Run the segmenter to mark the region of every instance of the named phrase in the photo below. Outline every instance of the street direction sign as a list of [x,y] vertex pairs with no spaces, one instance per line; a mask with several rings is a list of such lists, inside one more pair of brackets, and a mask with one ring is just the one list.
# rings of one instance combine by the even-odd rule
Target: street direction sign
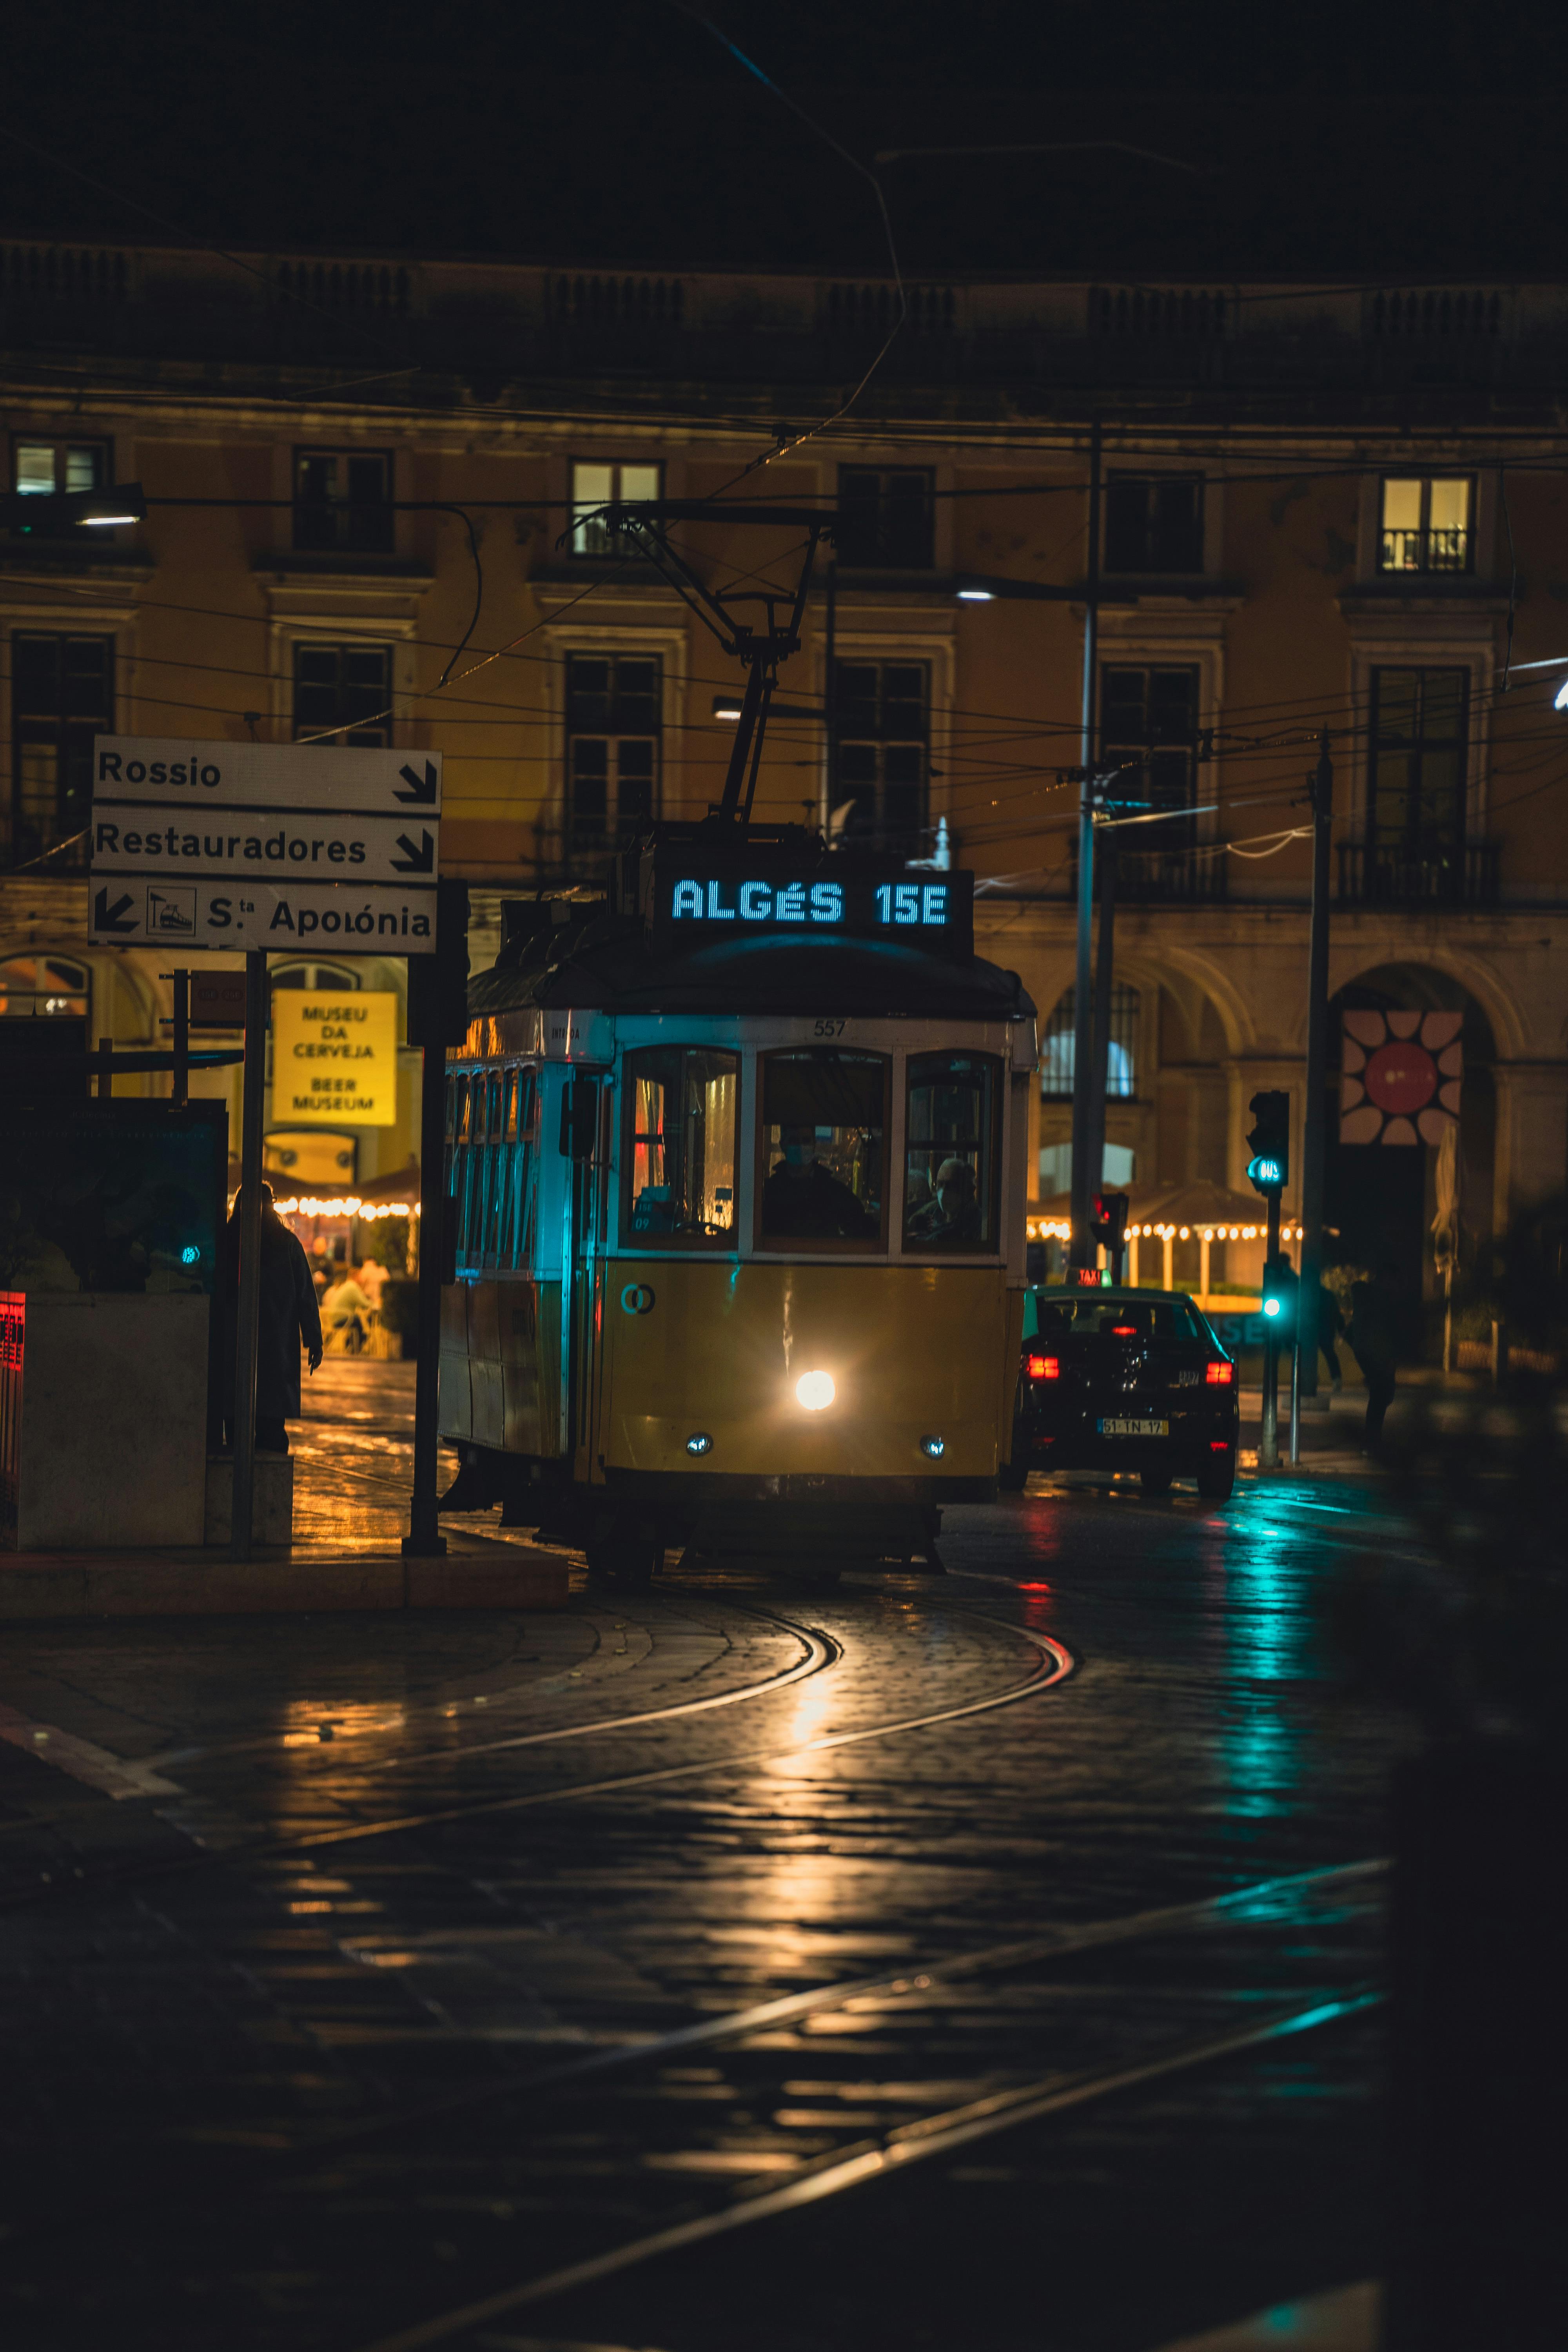
[[184,942],[191,947],[237,950],[293,947],[311,939],[347,952],[406,954],[434,951],[442,773],[441,755],[310,745],[275,746],[102,735],[95,740],[90,849],[89,936],[95,940]]
[[432,824],[404,816],[317,814],[297,814],[219,808],[186,813],[94,803],[89,862],[96,877],[262,880],[298,873],[314,879],[349,883],[435,881],[437,866],[437,835]]
[[181,944],[191,949],[283,950],[305,945],[330,947],[339,953],[407,955],[435,951],[437,896],[431,888],[400,889],[383,883],[362,889],[323,882],[147,881],[94,876],[89,888],[89,935],[94,942]]
[[99,735],[94,745],[93,795],[95,808],[113,803],[180,807],[194,815],[216,808],[439,816],[442,785],[442,754],[321,744],[265,745]]

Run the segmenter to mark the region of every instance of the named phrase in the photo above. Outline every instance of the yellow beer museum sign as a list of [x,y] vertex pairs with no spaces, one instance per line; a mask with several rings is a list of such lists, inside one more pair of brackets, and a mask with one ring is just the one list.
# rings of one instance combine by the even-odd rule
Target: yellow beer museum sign
[[397,1053],[400,1000],[395,992],[325,993],[279,988],[272,998],[273,1061],[271,1117],[273,1125],[392,1126],[397,1118]]

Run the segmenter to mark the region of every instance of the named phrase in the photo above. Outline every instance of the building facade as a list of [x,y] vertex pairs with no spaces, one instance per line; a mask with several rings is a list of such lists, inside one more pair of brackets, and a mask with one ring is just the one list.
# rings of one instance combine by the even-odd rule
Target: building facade
[[[761,505],[834,517],[758,773],[757,814],[973,868],[982,950],[1020,972],[1041,1011],[1036,1197],[1068,1186],[1076,839],[1089,587],[1097,583],[1092,759],[1121,818],[1107,1174],[1137,1186],[1243,1182],[1250,1095],[1282,1086],[1302,1109],[1310,850],[1306,780],[1325,742],[1335,777],[1331,984],[1336,1005],[1462,1014],[1461,1212],[1472,1247],[1568,1180],[1568,842],[1558,689],[1568,678],[1568,511],[1560,386],[1568,349],[1568,284],[1400,288],[988,281],[911,286],[900,331],[847,413],[837,414],[900,313],[891,285],[785,273],[627,275],[475,262],[11,244],[0,247],[0,355],[14,527],[0,536],[0,1013],[88,1009],[93,1034],[146,1042],[171,1011],[166,956],[87,945],[84,833],[94,732],[437,749],[446,755],[444,864],[473,886],[475,964],[494,953],[502,896],[592,885],[610,853],[652,817],[700,815],[722,786],[742,671],[695,614],[616,537],[605,507],[647,497],[711,502],[672,533],[694,572],[752,623],[795,582],[803,532]],[[1352,1258],[1388,1253],[1429,1284],[1434,1152],[1330,1146],[1329,1214]],[[134,479],[150,501],[143,524],[90,535],[53,520],[56,493]],[[417,1065],[406,1056],[395,1125],[345,1139],[356,1181],[404,1164],[417,1137]],[[310,986],[404,985],[399,963],[318,965],[279,942],[278,978]]]

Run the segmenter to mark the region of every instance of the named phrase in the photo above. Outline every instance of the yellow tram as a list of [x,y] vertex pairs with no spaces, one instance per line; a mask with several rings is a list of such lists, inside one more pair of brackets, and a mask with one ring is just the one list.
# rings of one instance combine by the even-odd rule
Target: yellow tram
[[623,858],[605,898],[510,902],[497,966],[470,983],[468,1039],[447,1055],[447,1186],[456,1224],[455,1279],[444,1287],[439,1426],[464,1465],[444,1508],[502,1502],[505,1518],[584,1546],[594,1568],[643,1582],[675,1542],[714,1552],[809,1553],[818,1568],[855,1558],[940,1560],[934,1546],[944,1501],[990,1498],[1011,1443],[1023,1307],[1028,1090],[1036,1059],[1034,1009],[1016,977],[973,957],[972,877],[832,853],[803,831],[717,839],[671,827]]

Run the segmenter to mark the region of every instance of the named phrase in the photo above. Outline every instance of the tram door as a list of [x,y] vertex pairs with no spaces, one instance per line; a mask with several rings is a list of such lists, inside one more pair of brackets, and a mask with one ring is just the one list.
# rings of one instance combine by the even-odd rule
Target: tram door
[[605,1115],[610,1087],[597,1077],[577,1075],[569,1084],[563,1097],[563,1139],[572,1154],[563,1261],[569,1277],[563,1285],[563,1401],[567,1454],[574,1479],[586,1482],[591,1478],[602,1346],[603,1312],[601,1263],[605,1238],[607,1161]]

